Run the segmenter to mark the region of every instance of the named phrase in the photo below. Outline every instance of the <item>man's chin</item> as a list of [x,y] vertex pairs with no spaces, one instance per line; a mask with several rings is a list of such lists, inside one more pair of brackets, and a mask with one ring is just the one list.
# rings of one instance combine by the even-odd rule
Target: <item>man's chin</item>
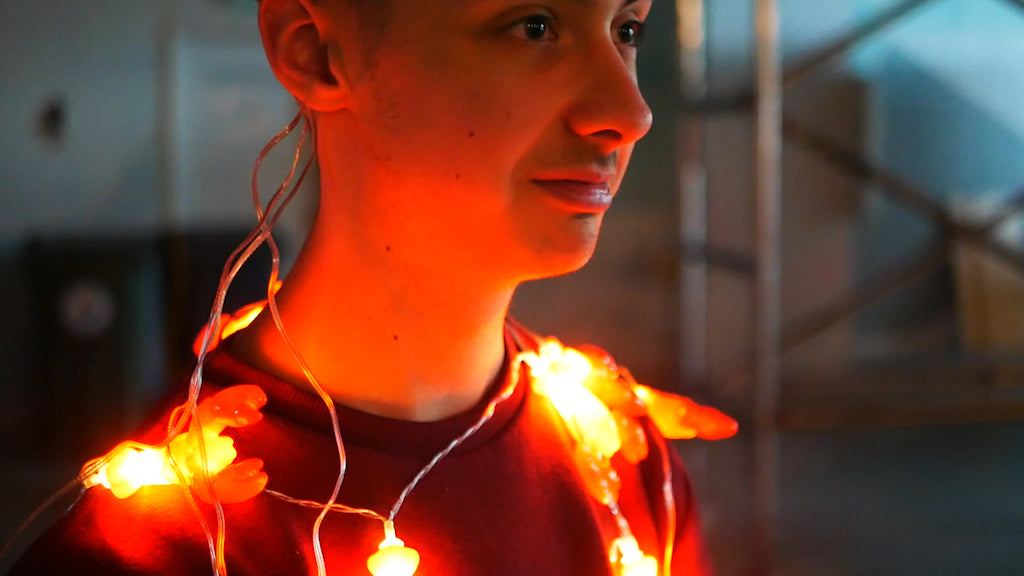
[[537,255],[537,261],[524,280],[529,281],[566,275],[580,270],[589,262],[594,252],[596,245],[596,238],[594,241],[578,245],[570,250],[561,250],[557,251],[549,250]]

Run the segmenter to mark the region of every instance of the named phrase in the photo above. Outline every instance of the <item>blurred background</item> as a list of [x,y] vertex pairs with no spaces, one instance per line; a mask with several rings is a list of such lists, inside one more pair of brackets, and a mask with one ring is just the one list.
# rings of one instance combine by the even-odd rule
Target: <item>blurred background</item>
[[[642,381],[725,408],[742,421],[739,437],[715,443],[679,443],[698,490],[710,545],[720,575],[1024,575],[1024,217],[1024,1],[1005,0],[656,0],[640,62],[640,81],[656,116],[653,130],[640,145],[592,264],[578,274],[523,286],[513,308],[520,320],[571,343],[593,342],[609,350]],[[0,537],[6,539],[37,504],[135,426],[150,405],[190,368],[189,344],[206,317],[223,261],[254,221],[249,193],[253,162],[265,142],[291,119],[296,109],[264,64],[252,0],[0,0],[0,313],[0,456]],[[287,261],[298,250],[315,203],[315,180],[291,209],[278,234]],[[247,269],[229,296],[228,309],[262,297],[268,269],[266,255]],[[272,189],[286,171],[294,141],[267,160],[263,185]]]

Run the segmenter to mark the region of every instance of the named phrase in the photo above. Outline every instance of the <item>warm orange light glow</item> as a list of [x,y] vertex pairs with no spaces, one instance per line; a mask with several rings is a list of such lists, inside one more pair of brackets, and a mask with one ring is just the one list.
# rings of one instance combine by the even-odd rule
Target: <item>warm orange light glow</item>
[[616,471],[609,460],[589,451],[585,444],[579,443],[576,447],[573,456],[575,463],[584,487],[590,496],[604,505],[608,505],[617,500],[621,490],[621,480]]
[[563,347],[557,339],[551,338],[545,338],[540,344],[536,354],[528,354],[524,356],[524,360],[530,367],[535,389],[543,395],[550,396],[552,392],[558,388],[573,386],[581,386],[583,382],[591,373],[593,369],[586,356],[574,349]]
[[586,357],[592,367],[592,371],[582,384],[610,409],[632,417],[642,416],[646,414],[646,407],[633,391],[631,383],[620,377],[619,367],[613,358],[605,351],[595,346],[586,345],[579,348],[580,352]]
[[737,422],[714,408],[699,405],[688,398],[662,392],[636,383],[633,388],[636,394],[647,404],[649,416],[663,435],[671,439],[689,439],[697,437],[709,440],[725,439],[734,435],[738,429]]
[[524,360],[530,368],[534,389],[541,395],[549,398],[565,422],[575,440],[586,445],[589,452],[610,458],[621,448],[621,441],[616,423],[608,407],[582,384],[594,371],[587,358],[577,350],[563,347],[556,339],[546,339],[541,345],[537,355],[525,355]]
[[[205,501],[212,502],[215,498],[227,503],[244,501],[261,492],[266,485],[267,475],[262,470],[262,460],[249,459],[233,464],[237,455],[231,438],[220,436],[225,427],[243,427],[259,421],[263,417],[259,411],[267,400],[261,388],[253,385],[241,385],[228,388],[202,401],[196,412],[198,422],[193,422],[188,431],[173,438],[167,448],[144,447],[129,443],[121,444],[112,451],[110,461],[87,482],[87,486],[102,485],[110,489],[117,498],[128,498],[142,486],[180,484],[182,477]],[[210,478],[210,486],[204,481],[207,474]]]
[[623,414],[617,412],[613,412],[613,417],[616,423],[621,441],[621,452],[624,458],[630,463],[635,464],[647,458],[649,450],[646,433],[641,425],[635,419]]
[[[649,418],[665,437],[674,439],[701,438],[714,440],[735,435],[738,423],[721,412],[688,399],[639,384],[604,351],[591,345],[580,350],[565,347],[555,338],[541,340],[536,351],[522,351],[515,361],[527,364],[534,392],[550,400],[573,440],[572,457],[586,493],[615,513],[623,536],[610,542],[609,559],[617,576],[659,576],[658,560],[643,553],[616,504],[623,484],[611,460],[617,453],[633,465],[647,458],[649,450],[645,416]],[[117,498],[127,498],[144,486],[184,484],[207,502],[233,503],[248,500],[264,490],[268,479],[261,460],[256,458],[235,462],[237,455],[232,438],[220,435],[226,427],[244,427],[260,422],[267,397],[260,388],[253,385],[240,385],[225,389],[199,402],[185,431],[157,447],[128,442],[114,448],[97,471],[95,460],[85,466],[96,473],[84,483],[88,486],[105,485]],[[393,520],[384,521],[385,535],[376,552],[367,559],[367,567],[373,576],[414,576],[420,561],[420,553],[396,537]],[[249,325],[266,307],[266,301],[247,306],[231,315],[223,314],[207,348],[212,349],[224,338]],[[203,333],[195,343],[197,355],[201,350]]]
[[697,428],[699,437],[706,440],[716,440],[728,438],[734,436],[738,430],[738,423],[730,417],[716,409],[708,406],[698,406],[696,410],[691,411],[686,418],[693,426]]
[[666,438],[675,439],[691,439],[697,437],[698,431],[691,425],[684,421],[685,414],[697,404],[687,398],[665,393],[639,384],[634,386],[637,395],[646,403],[649,416],[659,430]]
[[[249,326],[268,304],[267,299],[246,305],[232,314],[221,314],[218,320],[219,330],[214,332],[211,336],[211,340],[208,346],[208,351],[215,349],[222,340]],[[193,343],[193,352],[198,356],[202,350],[202,346],[206,331],[204,327],[197,335]],[[276,294],[282,286],[282,281],[278,280],[271,291]]]
[[132,495],[143,485],[164,485],[172,483],[163,473],[167,462],[166,451],[144,448],[136,448],[128,446],[122,446],[117,449],[107,467],[98,472],[94,481],[98,484],[105,486],[118,498],[126,498]]
[[627,563],[623,561],[620,571],[620,576],[657,576],[658,572],[658,565],[656,559],[648,555],[644,555],[632,561]]
[[367,559],[367,567],[373,576],[412,576],[418,567],[420,557],[416,550],[405,546],[403,541],[396,538],[393,521],[385,520],[385,538],[379,546],[379,550]]
[[653,557],[642,553],[636,540],[631,536],[624,536],[615,540],[611,546],[612,563],[618,565],[618,576],[658,576],[658,563]]

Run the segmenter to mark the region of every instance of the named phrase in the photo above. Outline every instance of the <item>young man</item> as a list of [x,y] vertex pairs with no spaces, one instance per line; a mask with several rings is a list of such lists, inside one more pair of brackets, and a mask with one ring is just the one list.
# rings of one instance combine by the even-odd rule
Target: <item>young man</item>
[[[617,193],[634,144],[650,128],[651,114],[636,84],[636,51],[652,0],[261,0],[260,26],[270,66],[315,124],[321,200],[311,234],[277,298],[282,326],[317,380],[336,403],[347,455],[338,503],[366,513],[326,515],[316,544],[310,531],[340,472],[329,415],[268,312],[221,346],[207,362],[204,394],[239,384],[257,384],[269,397],[263,421],[232,431],[239,458],[262,458],[267,490],[241,502],[224,504],[224,564],[231,574],[317,574],[363,574],[383,535],[379,522],[390,515],[406,543],[420,552],[418,575],[628,574],[616,539],[627,531],[663,575],[668,555],[673,575],[708,574],[689,478],[645,417],[642,421],[650,452],[646,458],[611,458],[621,488],[613,502],[598,502],[581,479],[579,438],[536,390],[537,368],[518,370],[515,354],[538,343],[505,317],[518,283],[574,271],[590,258],[605,213]],[[200,574],[211,572],[210,548],[182,492],[156,486],[122,500],[101,489],[90,489],[75,509],[28,553],[14,573],[139,574]],[[166,416],[146,439],[155,443],[166,430]],[[493,401],[494,416],[474,429]],[[210,524],[216,523],[209,506],[198,503]],[[459,436],[466,439],[448,453],[445,448]]]

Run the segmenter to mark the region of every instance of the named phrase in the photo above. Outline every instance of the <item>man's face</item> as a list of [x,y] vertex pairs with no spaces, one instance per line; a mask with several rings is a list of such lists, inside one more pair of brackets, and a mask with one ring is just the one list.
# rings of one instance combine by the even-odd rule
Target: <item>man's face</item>
[[[549,0],[539,3],[516,0],[391,0],[390,20],[372,47],[358,45],[369,40],[357,34],[338,34],[342,65],[352,93],[351,107],[336,113],[341,120],[321,133],[323,147],[342,142],[346,157],[358,156],[358,184],[343,209],[359,214],[363,226],[375,226],[381,242],[412,255],[429,256],[497,278],[517,281],[564,273],[582,266],[593,252],[602,218],[619,187],[634,144],[648,130],[652,116],[636,85],[636,47],[652,0]],[[343,8],[336,9],[337,18],[349,16]],[[349,22],[338,28],[351,31]]]

